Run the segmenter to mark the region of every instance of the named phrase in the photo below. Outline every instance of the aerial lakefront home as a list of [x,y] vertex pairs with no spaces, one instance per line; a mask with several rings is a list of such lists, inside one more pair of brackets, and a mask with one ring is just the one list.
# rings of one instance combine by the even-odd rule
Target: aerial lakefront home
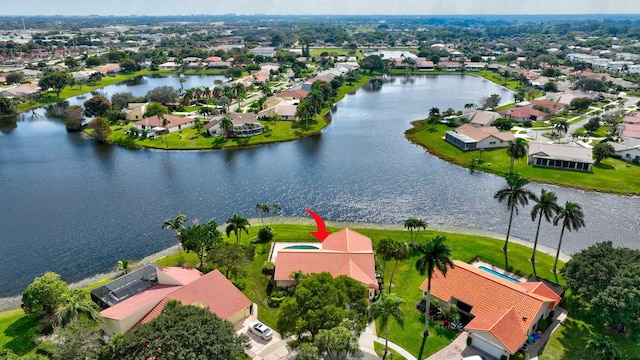
[[378,292],[379,286],[375,271],[375,261],[372,243],[370,238],[347,228],[330,235],[322,242],[304,243],[282,243],[276,242],[272,244],[269,260],[275,264],[275,272],[273,277],[278,287],[285,287],[294,284],[293,273],[299,271],[305,274],[328,272],[334,277],[344,275],[360,282],[366,287],[367,291],[365,295],[368,299],[373,299]]
[[529,165],[540,167],[545,167],[557,169],[574,170],[591,172],[594,161],[592,148],[582,146],[575,142],[571,142],[567,144],[549,144],[540,139],[528,144],[527,156]]
[[515,136],[510,132],[501,132],[494,126],[488,126],[476,127],[469,124],[465,124],[453,130],[445,131],[445,138],[446,141],[463,150],[470,150],[494,148],[507,147],[511,141],[515,140]]
[[[249,137],[261,134],[264,132],[264,126],[258,122],[256,114],[252,113],[231,113],[233,114],[217,115],[210,118],[209,122],[204,125],[204,128],[209,135],[216,136],[243,137]],[[234,127],[230,134],[227,134],[225,129],[223,128],[222,123],[224,118],[230,119]]]
[[183,118],[167,114],[162,116],[168,121],[165,125],[161,116],[156,115],[139,120],[135,123],[135,127],[140,130],[147,131],[152,131],[158,133],[167,132],[172,133],[195,125],[195,120],[187,117]]
[[[559,294],[544,282],[527,280],[506,275],[482,263],[470,264],[454,259],[454,267],[449,269],[445,277],[438,269],[434,272],[431,282],[431,295],[442,305],[456,305],[462,317],[462,322],[471,340],[471,345],[498,359],[504,356],[508,357],[516,353],[525,344],[539,341],[538,327],[541,319],[545,319],[553,315],[562,299],[562,290],[558,287]],[[428,278],[419,286],[422,291],[427,292]]]

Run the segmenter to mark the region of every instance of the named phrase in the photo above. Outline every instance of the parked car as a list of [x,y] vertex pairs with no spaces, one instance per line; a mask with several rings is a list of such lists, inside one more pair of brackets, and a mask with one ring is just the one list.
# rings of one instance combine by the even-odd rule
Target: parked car
[[486,360],[486,358],[482,356],[478,355],[472,355],[474,356],[465,357],[461,360]]
[[260,322],[253,322],[249,324],[249,331],[254,334],[265,340],[271,340],[273,333],[273,331],[268,327],[262,323]]

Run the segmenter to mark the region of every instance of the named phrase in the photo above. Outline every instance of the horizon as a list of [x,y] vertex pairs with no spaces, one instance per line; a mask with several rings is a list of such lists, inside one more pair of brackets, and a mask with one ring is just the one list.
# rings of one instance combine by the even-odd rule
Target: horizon
[[308,16],[355,16],[359,15],[380,16],[499,16],[520,15],[525,16],[548,15],[591,15],[596,16],[619,15],[640,15],[640,2],[631,3],[626,0],[612,0],[605,3],[598,0],[571,0],[560,2],[553,0],[522,1],[504,0],[486,0],[482,2],[475,0],[408,0],[398,3],[389,3],[382,0],[351,0],[347,2],[339,0],[237,0],[233,2],[217,3],[192,0],[184,0],[180,2],[165,0],[155,0],[151,9],[148,2],[137,0],[113,0],[107,3],[101,2],[88,5],[82,0],[64,0],[64,12],[58,3],[42,0],[4,0],[0,6],[0,13],[4,16],[181,16],[220,16],[224,15],[283,16],[293,15]]

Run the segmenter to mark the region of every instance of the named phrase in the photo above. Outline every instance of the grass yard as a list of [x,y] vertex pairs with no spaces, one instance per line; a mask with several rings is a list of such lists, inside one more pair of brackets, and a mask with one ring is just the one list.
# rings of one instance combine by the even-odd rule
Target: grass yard
[[[532,181],[543,183],[548,183],[588,190],[628,195],[640,195],[640,183],[636,181],[640,173],[640,168],[620,160],[608,158],[593,166],[593,173],[552,169],[529,166],[524,158],[515,163],[514,170]],[[451,129],[445,125],[437,125],[434,132],[425,121],[415,121],[413,129],[407,130],[405,134],[409,140],[426,148],[430,153],[447,161],[463,167],[469,167],[473,159],[477,158],[480,160],[474,170],[503,175],[509,172],[510,164],[510,159],[504,148],[481,151],[469,151],[465,152],[444,140],[444,132]]]
[[[390,353],[391,351],[391,356],[386,357],[389,359],[398,360],[406,360],[406,358],[401,355],[393,349],[389,348]],[[382,358],[384,349],[384,344],[378,343],[379,342],[374,342],[374,348],[377,354]]]
[[34,351],[36,345],[35,341],[38,335],[38,321],[34,317],[26,315],[21,308],[8,311],[0,312],[0,349],[6,349],[10,350],[17,355],[23,355],[28,354]]

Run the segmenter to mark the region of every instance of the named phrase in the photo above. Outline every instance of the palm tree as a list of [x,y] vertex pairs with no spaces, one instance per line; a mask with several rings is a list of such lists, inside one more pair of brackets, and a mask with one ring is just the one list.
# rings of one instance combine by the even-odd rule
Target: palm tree
[[553,123],[553,126],[554,132],[558,133],[558,134],[560,138],[564,132],[565,134],[568,130],[569,126],[567,121],[565,120],[558,120]]
[[233,133],[234,127],[232,120],[225,116],[221,121],[221,127],[224,132],[226,136],[230,136]]
[[523,187],[529,183],[528,179],[521,177],[519,173],[511,173],[504,176],[507,182],[507,186],[497,191],[494,195],[494,199],[496,199],[500,202],[506,201],[506,205],[510,211],[510,214],[508,226],[505,243],[503,249],[506,258],[506,254],[508,250],[508,243],[514,212],[518,215],[518,205],[526,206],[533,193]]
[[560,208],[553,220],[553,224],[556,225],[562,221],[562,228],[554,264],[552,271],[555,273],[557,269],[557,264],[562,243],[563,235],[566,228],[570,231],[575,230],[577,231],[580,228],[585,226],[584,215],[581,207],[579,204],[567,201],[564,208]]
[[416,243],[412,243],[412,250],[420,254],[415,266],[419,273],[424,276],[426,274],[428,279],[427,286],[427,290],[425,296],[425,329],[423,335],[423,342],[419,354],[418,359],[422,359],[422,355],[425,343],[428,336],[429,311],[431,298],[431,283],[434,272],[437,268],[445,277],[447,272],[448,268],[453,268],[454,264],[450,258],[451,254],[451,250],[449,246],[445,244],[446,236],[436,236],[435,238],[426,241],[425,245],[420,245]]
[[383,360],[386,359],[388,351],[388,338],[389,334],[388,327],[389,319],[391,318],[395,319],[398,324],[403,328],[403,319],[402,304],[405,302],[401,298],[388,296],[382,293],[380,299],[371,305],[369,310],[372,319],[376,319],[380,318],[380,325],[385,331],[385,346],[383,354]]
[[256,206],[256,211],[260,214],[261,218],[261,223],[264,227],[264,223],[263,218],[265,213],[269,213],[270,211],[270,207],[268,203],[258,203]]
[[383,275],[386,276],[386,262],[392,258],[393,253],[396,241],[392,238],[388,237],[380,240],[377,245],[376,250],[376,254],[382,256],[383,266]]
[[544,189],[541,189],[541,193],[540,198],[534,195],[529,198],[535,203],[532,209],[531,216],[533,222],[538,217],[538,221],[533,250],[530,261],[535,264],[535,257],[541,223],[543,217],[549,223],[557,213],[559,209],[559,205],[557,203],[557,197],[555,192]]
[[57,315],[57,321],[59,325],[64,327],[74,319],[79,318],[83,316],[93,321],[98,322],[101,320],[100,310],[96,303],[88,299],[86,292],[79,290],[75,290],[63,295],[65,305],[58,310]]
[[173,218],[166,219],[162,226],[162,229],[171,229],[175,230],[174,236],[178,242],[178,246],[180,258],[180,265],[182,266],[184,263],[181,251],[180,242],[180,230],[184,228],[184,224],[189,221],[186,216],[186,215],[182,213]]
[[[404,222],[404,227],[409,229],[410,231],[411,241],[415,241],[417,238],[418,233],[420,228],[426,229],[427,225],[427,224],[424,220],[413,218],[409,218]],[[416,229],[416,239],[414,239],[413,234],[413,229]]]
[[513,141],[509,141],[509,144],[507,148],[507,153],[511,159],[510,168],[510,172],[513,173],[515,159],[519,160],[527,155],[527,141],[521,138],[517,138]]
[[118,270],[122,272],[123,276],[124,275],[128,274],[131,270],[131,265],[130,260],[124,259],[126,260],[119,260],[118,263]]
[[248,230],[248,226],[250,226],[249,222],[246,218],[236,213],[230,218],[226,220],[228,224],[226,228],[226,234],[229,238],[232,231],[235,234],[238,246],[241,236],[241,231],[245,231],[248,235],[249,234]]
[[406,242],[395,242],[391,253],[391,257],[395,260],[393,269],[391,275],[389,279],[389,288],[388,292],[391,293],[391,288],[394,275],[397,268],[398,262],[408,259],[410,255],[410,251],[409,247]]

